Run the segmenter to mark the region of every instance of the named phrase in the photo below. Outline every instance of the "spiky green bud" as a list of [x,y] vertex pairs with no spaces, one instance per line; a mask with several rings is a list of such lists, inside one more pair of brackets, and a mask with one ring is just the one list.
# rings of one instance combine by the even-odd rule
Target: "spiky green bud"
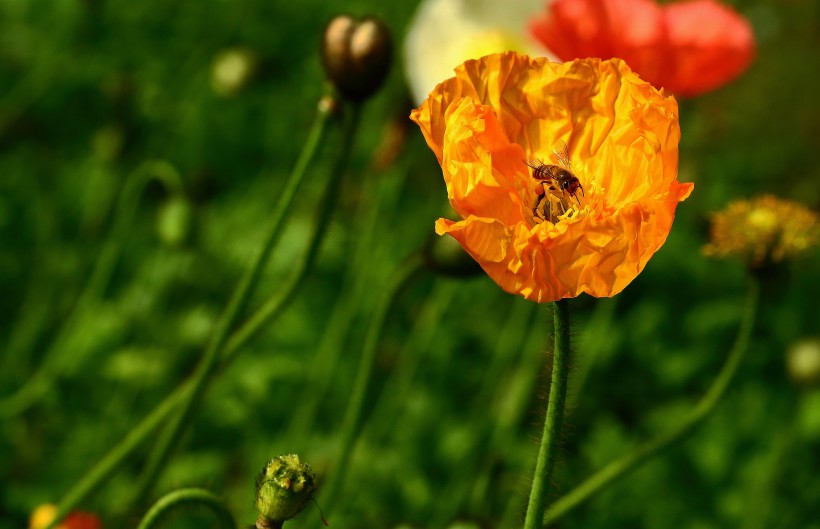
[[301,463],[298,455],[293,454],[276,457],[268,462],[262,470],[256,481],[256,500],[255,504],[260,513],[260,517],[277,525],[296,516],[311,501],[315,486],[315,475],[308,464]]

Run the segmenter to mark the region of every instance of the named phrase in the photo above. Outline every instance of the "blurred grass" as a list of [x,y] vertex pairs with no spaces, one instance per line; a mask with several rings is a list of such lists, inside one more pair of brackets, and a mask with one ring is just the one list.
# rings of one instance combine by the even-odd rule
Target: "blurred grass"
[[[235,283],[261,241],[262,230],[308,130],[323,84],[317,49],[322,27],[338,10],[379,15],[401,40],[413,3],[213,1],[160,2],[3,0],[0,11],[0,396],[11,395],[34,373],[71,311],[106,238],[116,198],[127,175],[146,159],[164,159],[181,173],[192,210],[191,231],[181,244],[169,245],[157,234],[159,212],[170,196],[159,184],[147,187],[109,287],[55,351],[64,368],[38,404],[0,424],[0,527],[22,527],[35,505],[57,501],[80,476],[192,370]],[[681,180],[697,182],[693,196],[680,207],[670,239],[635,282],[614,300],[576,299],[577,388],[555,481],[563,491],[654,432],[674,424],[710,383],[729,347],[741,312],[744,277],[739,263],[706,261],[698,252],[707,234],[707,214],[734,198],[770,192],[819,208],[820,103],[815,94],[820,2],[797,0],[738,3],[755,25],[760,55],[744,77],[717,92],[681,104]],[[342,499],[328,516],[333,526],[442,527],[459,518],[503,528],[520,524],[542,415],[550,311],[504,294],[485,277],[463,282],[426,276],[403,292],[385,330],[366,412],[373,415],[356,449]],[[239,522],[253,523],[252,481],[267,458],[296,451],[327,480],[366,327],[380,291],[402,258],[422,244],[447,202],[438,167],[417,131],[404,118],[410,113],[399,63],[382,92],[365,108],[362,130],[317,266],[295,303],[216,380],[156,490],[201,485],[225,497]],[[773,280],[746,363],[726,401],[695,435],[558,523],[559,527],[684,527],[820,528],[820,410],[817,390],[798,389],[786,376],[783,355],[793,341],[818,332],[817,253]],[[251,305],[262,304],[292,267],[311,225],[319,186],[310,181]],[[219,97],[208,85],[212,61],[220,51],[237,45],[254,51],[263,66],[258,76],[236,97]],[[147,445],[82,509],[109,516],[122,511],[148,451]],[[385,169],[373,169],[371,158],[396,118],[408,135],[397,161]],[[334,319],[342,321],[332,371],[316,360],[325,330]],[[309,509],[294,525],[319,526],[318,514]],[[294,413],[313,408],[313,421],[300,425]],[[338,134],[327,139],[327,154],[340,144]],[[329,154],[313,170],[331,171]]]

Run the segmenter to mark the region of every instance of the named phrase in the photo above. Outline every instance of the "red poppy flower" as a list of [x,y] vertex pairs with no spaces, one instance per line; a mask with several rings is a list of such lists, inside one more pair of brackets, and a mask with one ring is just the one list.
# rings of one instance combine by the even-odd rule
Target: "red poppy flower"
[[532,35],[562,60],[591,57],[624,59],[634,71],[654,86],[661,87],[679,96],[695,96],[718,88],[741,74],[749,65],[754,55],[754,36],[748,21],[729,8],[713,0],[689,0],[661,5],[652,0],[555,0],[548,6],[548,12],[530,23]]

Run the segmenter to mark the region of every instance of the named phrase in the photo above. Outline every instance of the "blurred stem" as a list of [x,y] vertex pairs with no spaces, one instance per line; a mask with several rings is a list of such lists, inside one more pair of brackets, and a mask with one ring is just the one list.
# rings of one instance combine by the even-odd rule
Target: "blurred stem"
[[352,112],[345,125],[342,148],[336,163],[332,166],[330,180],[317,208],[316,223],[306,252],[285,288],[280,289],[261,306],[231,337],[228,343],[225,363],[232,359],[230,355],[240,348],[263,326],[270,323],[292,299],[311,269],[316,257],[334,209],[334,204],[339,195],[342,177],[348,164],[361,118],[361,106],[357,104],[351,107]]
[[545,423],[524,525],[524,529],[535,529],[541,525],[545,508],[550,480],[557,456],[557,447],[564,415],[569,367],[568,357],[570,353],[569,314],[568,300],[562,299],[554,303],[553,323],[554,327],[554,349],[551,382]]
[[464,480],[462,475],[453,474],[442,489],[442,497],[448,498],[448,502],[439,502],[431,526],[445,525],[460,512],[479,513],[481,508],[479,504],[474,511],[469,504],[473,492],[479,493],[482,500],[488,496],[477,491],[490,489],[491,474],[496,470],[495,465],[487,463],[487,454],[493,454],[500,432],[509,424],[509,420],[518,415],[507,408],[508,400],[518,389],[511,386],[509,379],[513,366],[520,363],[527,344],[538,304],[509,296],[504,300],[511,305],[499,308],[499,313],[507,313],[506,319],[497,336],[490,358],[490,362],[485,369],[480,383],[476,384],[477,392],[471,399],[471,410],[466,423],[477,425],[470,442],[455,463],[457,468],[471,468],[483,470],[473,480]]
[[573,371],[569,386],[567,410],[568,415],[573,413],[577,406],[579,400],[583,395],[584,387],[597,357],[611,344],[612,328],[615,324],[614,319],[615,310],[618,300],[617,296],[613,298],[596,300],[594,310],[588,322],[584,327],[584,334],[576,345],[576,350],[580,352],[575,357],[573,361]]
[[747,348],[759,302],[760,286],[756,278],[750,278],[747,298],[737,336],[724,365],[717,377],[707,392],[690,413],[674,428],[641,445],[631,453],[607,465],[555,502],[544,518],[544,524],[554,521],[593,496],[614,481],[626,475],[638,466],[692,432],[714,409],[723,397],[741,362]]
[[[415,319],[409,335],[402,345],[397,355],[401,363],[398,369],[394,370],[384,384],[391,389],[389,393],[381,396],[376,402],[367,426],[367,435],[376,446],[389,443],[388,435],[401,435],[395,427],[394,418],[407,413],[406,407],[411,400],[414,379],[420,367],[429,361],[428,355],[435,354],[440,362],[452,355],[450,350],[435,347],[435,340],[441,326],[445,321],[444,316],[451,305],[460,282],[452,280],[435,278],[431,293],[426,298]],[[403,427],[412,429],[405,421]],[[432,527],[439,524],[429,523]]]
[[370,184],[362,194],[372,198],[372,202],[360,204],[355,215],[354,224],[350,231],[355,234],[353,256],[345,262],[342,293],[337,299],[311,364],[308,384],[317,389],[301,400],[292,414],[285,438],[292,442],[304,438],[305,431],[314,423],[319,406],[323,401],[330,387],[343,346],[344,339],[351,328],[353,320],[366,304],[362,299],[370,288],[372,263],[381,262],[379,250],[384,250],[383,245],[374,244],[377,228],[383,226],[385,217],[395,210],[395,205],[398,195],[396,181],[386,178],[380,179],[377,185],[372,185],[375,178],[366,178],[365,185]]
[[237,527],[232,515],[221,499],[207,490],[195,488],[186,488],[173,491],[160,498],[148,511],[139,523],[137,529],[151,529],[157,525],[163,516],[177,507],[191,505],[208,507],[218,516],[221,527],[233,529]]
[[189,419],[198,405],[208,381],[216,369],[220,355],[229,337],[229,333],[249,299],[273,248],[279,240],[294,201],[307,173],[307,168],[324,137],[330,115],[327,105],[319,104],[319,113],[300,156],[287,182],[274,212],[272,226],[258,254],[240,281],[228,305],[219,321],[214,335],[192,377],[192,388],[186,399],[182,400],[177,415],[170,420],[170,424],[164,429],[147,462],[135,494],[134,505],[140,505],[147,498],[177,443]]
[[[178,407],[188,403],[187,408],[193,401],[196,379],[192,378],[177,388],[167,397],[144,419],[127,434],[125,438],[98,462],[60,501],[57,515],[47,529],[53,528],[67,513],[81,502],[108,478],[131,453]],[[281,217],[287,191],[291,190],[291,201],[295,195],[295,189],[304,177],[307,166],[321,143],[331,116],[331,108],[320,104],[318,115],[301,154],[287,184],[275,218]],[[239,350],[250,337],[266,322],[262,318],[256,318],[253,326],[249,323],[244,326],[227,341],[219,365],[224,366],[234,359]],[[226,338],[222,336],[220,345],[215,337],[209,347],[209,352],[218,357]],[[201,364],[194,376],[201,376],[205,366],[209,367],[208,374],[214,367]],[[226,332],[226,313],[221,320],[219,331]],[[232,302],[245,301],[236,297],[240,292],[238,288]],[[264,251],[258,255],[258,260],[264,257]],[[250,273],[243,280],[242,287],[249,277]],[[277,229],[270,233],[275,238]],[[280,223],[275,221],[274,226]]]
[[[787,419],[788,422],[773,430],[774,437],[773,442],[764,457],[764,463],[761,470],[751,479],[750,492],[740,526],[744,529],[764,529],[772,527],[771,521],[774,502],[778,495],[778,486],[784,469],[787,465],[791,450],[795,444],[796,416],[796,410],[792,409]],[[781,514],[780,512],[777,519],[782,520]]]
[[404,287],[412,281],[423,269],[420,253],[414,253],[406,259],[398,269],[394,272],[376,305],[365,339],[357,372],[351,392],[341,434],[340,446],[336,463],[329,477],[324,498],[330,510],[338,497],[347,474],[349,462],[355,442],[362,426],[365,399],[372,376],[378,345],[390,310]]
[[[183,186],[181,178],[175,168],[166,162],[159,160],[150,160],[142,163],[128,176],[113,212],[114,218],[110,231],[96,260],[90,276],[70,313],[44,355],[43,360],[35,374],[27,380],[26,384],[12,394],[0,400],[0,418],[8,418],[24,411],[34,404],[53,386],[52,382],[61,372],[60,356],[61,348],[66,347],[68,339],[103,295],[121,253],[124,241],[128,241],[128,235],[145,188],[153,180],[161,182],[170,194],[179,195],[183,193]],[[72,351],[71,362],[78,362],[76,351]]]

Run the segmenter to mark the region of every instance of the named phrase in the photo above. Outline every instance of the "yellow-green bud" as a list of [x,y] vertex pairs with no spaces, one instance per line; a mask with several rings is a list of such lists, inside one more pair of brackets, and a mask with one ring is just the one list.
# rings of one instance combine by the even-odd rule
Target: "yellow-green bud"
[[820,385],[820,338],[809,338],[798,341],[789,348],[786,358],[787,369],[791,379],[798,384],[813,387]]
[[322,62],[327,76],[342,96],[350,101],[361,101],[366,99],[378,90],[387,76],[392,58],[392,39],[389,31],[383,23],[375,18],[368,17],[359,21],[348,15],[339,15],[332,19],[325,28],[321,50]]
[[164,243],[170,246],[176,246],[184,242],[190,233],[192,221],[192,214],[191,207],[187,200],[181,196],[172,196],[165,203],[161,205],[158,211],[157,226],[157,231],[160,238]]
[[260,518],[277,525],[294,517],[302,511],[306,505],[310,501],[315,490],[315,475],[308,464],[300,462],[298,455],[292,454],[275,457],[267,463],[258,477],[256,483],[256,507],[260,514]]
[[232,48],[220,52],[213,61],[211,72],[211,85],[214,91],[221,96],[230,97],[237,95],[248,83],[256,73],[258,62],[256,55],[250,50],[243,48]]

